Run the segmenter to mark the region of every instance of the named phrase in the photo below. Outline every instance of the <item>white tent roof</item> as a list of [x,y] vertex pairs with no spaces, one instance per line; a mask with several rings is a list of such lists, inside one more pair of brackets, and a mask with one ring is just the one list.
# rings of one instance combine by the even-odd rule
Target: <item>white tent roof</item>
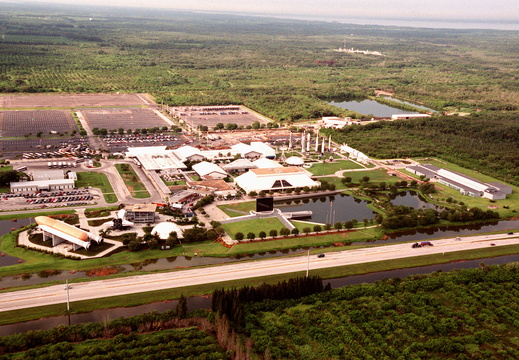
[[199,155],[203,156],[202,152],[197,148],[190,146],[183,146],[173,151],[175,155],[183,161],[186,161],[190,156],[195,155]]
[[304,163],[304,162],[301,158],[296,156],[293,156],[286,159],[286,163],[290,165],[303,165]]
[[175,231],[180,238],[182,234],[182,231],[180,227],[176,224],[172,222],[163,222],[158,224],[152,229],[151,234],[153,235],[157,234],[158,235],[160,239],[165,240],[168,238],[170,233]]
[[284,167],[276,161],[269,159],[265,158],[261,158],[257,160],[252,163],[258,167],[256,168],[269,168]]
[[276,156],[276,152],[274,148],[273,148],[269,145],[263,142],[251,142],[250,147],[251,145],[252,150],[262,153],[264,157],[274,157]]
[[192,166],[192,168],[198,175],[203,177],[212,173],[217,173],[225,175],[227,175],[226,171],[219,167],[218,165],[204,161],[199,163]]
[[226,171],[238,169],[247,169],[256,168],[257,166],[253,164],[250,160],[243,158],[241,158],[223,166],[223,167]]

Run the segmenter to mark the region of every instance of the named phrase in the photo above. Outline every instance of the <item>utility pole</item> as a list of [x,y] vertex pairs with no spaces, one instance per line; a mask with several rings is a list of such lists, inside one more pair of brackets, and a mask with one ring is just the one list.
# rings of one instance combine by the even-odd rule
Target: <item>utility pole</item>
[[308,250],[307,265],[306,278],[310,277],[309,276],[309,270],[310,254],[310,250]]
[[68,284],[68,279],[66,279],[66,285],[65,289],[67,294],[67,311],[69,326],[71,325],[70,310],[70,301],[69,292],[70,286]]

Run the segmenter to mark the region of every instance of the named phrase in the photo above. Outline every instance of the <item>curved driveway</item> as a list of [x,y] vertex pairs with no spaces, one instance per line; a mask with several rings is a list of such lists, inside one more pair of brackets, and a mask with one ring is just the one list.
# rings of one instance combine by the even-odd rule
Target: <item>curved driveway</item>
[[[131,276],[127,277],[78,283],[73,284],[70,290],[70,301],[76,301],[174,288],[233,280],[305,271],[309,265],[310,270],[335,267],[354,264],[394,259],[403,259],[420,255],[437,254],[454,251],[469,250],[489,247],[492,243],[496,246],[519,244],[519,238],[515,235],[499,234],[495,235],[466,237],[459,240],[451,239],[445,239],[432,241],[435,246],[412,249],[409,243],[364,248],[337,252],[326,253],[325,257],[319,258],[314,255],[310,257],[302,256],[243,262],[211,267],[152,274]],[[63,284],[42,288],[9,292],[0,294],[0,312],[67,302]]]

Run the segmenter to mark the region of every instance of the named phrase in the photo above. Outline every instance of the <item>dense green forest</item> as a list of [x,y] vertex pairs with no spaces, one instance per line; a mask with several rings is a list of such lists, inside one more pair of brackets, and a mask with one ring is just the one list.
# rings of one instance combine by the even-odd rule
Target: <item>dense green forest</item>
[[332,135],[333,140],[340,144],[345,143],[375,158],[428,157],[440,157],[445,160],[453,162],[466,168],[473,169],[504,180],[515,185],[519,185],[519,113],[514,111],[503,113],[489,112],[468,117],[457,117],[447,116],[407,121],[379,122],[361,126],[352,126],[337,130],[321,130]]
[[[328,105],[320,99],[331,97],[361,97],[372,94],[375,89],[394,91],[399,97],[423,103],[440,111],[446,106],[492,109],[516,109],[519,102],[517,75],[517,54],[514,50],[519,44],[516,33],[511,31],[422,29],[352,25],[333,23],[183,12],[102,8],[55,7],[48,5],[42,8],[5,3],[0,18],[0,92],[149,92],[171,104],[210,104],[243,103],[275,119],[286,120],[316,117],[347,112]],[[386,56],[370,56],[332,51],[342,46],[345,40],[349,47],[381,51]]]
[[459,270],[448,273],[439,272],[427,275],[414,276],[404,279],[390,279],[371,284],[354,285],[293,300],[266,300],[262,302],[250,302],[245,305],[245,334],[249,335],[255,351],[263,359],[459,359],[519,359],[519,268],[517,262],[505,265],[488,267],[484,265],[476,269]]

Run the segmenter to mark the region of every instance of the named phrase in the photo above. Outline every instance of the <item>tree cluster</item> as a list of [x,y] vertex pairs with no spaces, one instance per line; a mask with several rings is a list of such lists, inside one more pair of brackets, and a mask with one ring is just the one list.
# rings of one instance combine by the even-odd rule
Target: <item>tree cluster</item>
[[306,277],[291,278],[276,284],[263,284],[257,287],[244,286],[238,289],[234,288],[229,290],[220,289],[213,292],[211,310],[221,316],[225,315],[229,320],[233,324],[238,328],[244,327],[244,306],[248,303],[265,301],[266,300],[276,300],[295,299],[329,290],[329,287],[324,287],[321,277],[312,276]]

